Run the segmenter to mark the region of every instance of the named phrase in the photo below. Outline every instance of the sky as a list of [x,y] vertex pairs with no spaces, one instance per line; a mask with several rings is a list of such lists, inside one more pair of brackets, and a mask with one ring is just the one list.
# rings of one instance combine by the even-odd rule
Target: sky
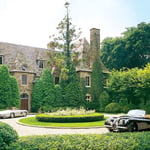
[[[66,10],[64,6],[66,0],[0,0],[0,42],[4,42],[24,45],[43,48],[47,48],[47,44],[50,40],[49,36],[58,33],[56,28],[58,24],[66,14]],[[69,15],[72,19],[72,23],[78,28],[81,28],[82,32],[81,38],[85,37],[89,41],[90,36],[90,32],[89,32],[91,28],[99,28],[101,31],[101,43],[104,38],[108,37],[112,37],[121,36],[121,33],[125,31],[127,27],[133,27],[142,22],[150,23],[150,0],[68,0],[69,4]]]

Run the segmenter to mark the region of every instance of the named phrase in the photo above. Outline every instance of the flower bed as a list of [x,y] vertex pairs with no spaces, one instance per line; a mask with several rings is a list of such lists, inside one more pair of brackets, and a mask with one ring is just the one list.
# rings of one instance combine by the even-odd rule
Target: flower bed
[[64,122],[62,123],[67,122],[86,122],[95,121],[99,121],[104,119],[104,115],[100,113],[95,113],[95,111],[86,111],[83,109],[78,110],[74,109],[72,110],[64,110],[51,113],[45,113],[36,115],[36,119],[39,121],[46,122]]

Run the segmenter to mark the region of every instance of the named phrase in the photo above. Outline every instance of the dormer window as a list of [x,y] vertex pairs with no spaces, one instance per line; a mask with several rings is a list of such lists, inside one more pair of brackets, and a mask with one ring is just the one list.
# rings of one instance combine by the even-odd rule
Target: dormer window
[[39,68],[44,68],[44,60],[36,60],[36,64],[37,64]]
[[4,64],[3,63],[3,57],[4,56],[0,55],[0,65]]
[[27,68],[27,65],[25,64],[22,65],[22,69],[24,72]]

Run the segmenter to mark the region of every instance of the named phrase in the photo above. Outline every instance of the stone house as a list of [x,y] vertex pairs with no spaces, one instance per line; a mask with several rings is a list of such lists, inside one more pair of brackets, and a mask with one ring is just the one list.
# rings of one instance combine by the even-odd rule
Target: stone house
[[[49,52],[53,53],[57,51],[50,49],[49,44],[47,45],[48,49],[25,46],[13,44],[8,43],[0,42],[0,65],[4,64],[8,65],[11,74],[17,78],[20,90],[20,96],[21,104],[20,109],[26,109],[30,111],[31,105],[31,99],[32,89],[35,78],[36,78],[40,77],[43,69],[46,68],[50,68],[47,62],[49,60],[49,56],[46,54]],[[80,64],[76,67],[76,71],[77,71],[80,78],[85,78],[85,86],[90,88],[91,84],[91,78],[92,66],[96,57],[99,57],[100,39],[100,30],[93,27],[90,31],[90,45],[88,42],[85,38],[81,39],[77,42],[76,41],[74,51],[79,53],[78,58],[79,59],[81,60]],[[54,78],[56,82],[59,80],[59,73],[54,73]],[[91,100],[91,96],[87,92],[86,99],[87,100]],[[101,67],[105,75],[108,70],[104,67]]]

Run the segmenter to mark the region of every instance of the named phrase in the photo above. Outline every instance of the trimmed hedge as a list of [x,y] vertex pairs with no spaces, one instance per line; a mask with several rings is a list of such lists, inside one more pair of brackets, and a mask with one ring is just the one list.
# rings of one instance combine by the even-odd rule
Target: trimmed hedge
[[21,137],[11,148],[11,150],[149,150],[150,148],[150,132],[136,132],[134,133],[118,133],[100,134],[80,135],[49,135],[37,136],[33,136]]
[[59,123],[64,122],[62,123],[67,122],[86,122],[99,121],[104,119],[104,115],[99,113],[95,113],[93,114],[86,115],[82,115],[66,116],[54,116],[46,114],[40,114],[36,115],[36,119],[39,121],[46,122],[61,122]]
[[7,150],[11,143],[12,144],[14,142],[16,142],[18,138],[18,134],[17,133],[12,127],[5,123],[1,122],[0,123],[0,150]]

